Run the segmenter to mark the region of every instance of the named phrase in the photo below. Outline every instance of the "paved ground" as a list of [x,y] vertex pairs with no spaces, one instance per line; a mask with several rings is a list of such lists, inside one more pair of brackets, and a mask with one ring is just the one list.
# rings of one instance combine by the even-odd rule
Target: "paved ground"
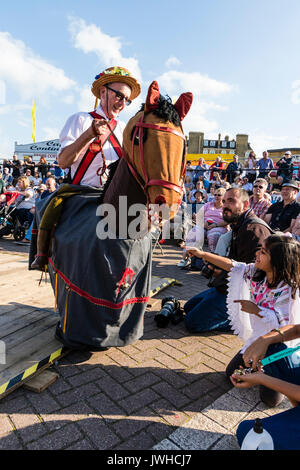
[[[235,432],[238,423],[249,416],[265,416],[280,410],[266,409],[259,400],[256,389],[242,392],[230,387],[224,376],[224,370],[231,357],[239,350],[241,343],[234,335],[221,333],[196,335],[189,334],[182,323],[176,326],[170,325],[166,328],[158,328],[153,318],[161,306],[161,297],[173,295],[183,303],[193,295],[206,288],[206,281],[199,273],[182,271],[175,266],[180,257],[181,250],[173,245],[164,246],[164,256],[156,248],[153,261],[153,274],[163,277],[173,277],[181,281],[184,285],[170,287],[151,299],[145,318],[145,332],[143,338],[131,345],[123,348],[110,348],[107,352],[87,353],[71,352],[51,368],[59,373],[59,379],[39,395],[21,387],[0,401],[0,449],[82,449],[89,450],[204,449],[238,449]],[[2,289],[1,304],[36,305],[45,308],[53,308],[53,295],[49,285],[37,286],[39,274],[26,271],[26,255],[28,248],[15,245],[11,239],[0,240],[0,257],[10,251],[14,263],[0,271],[0,286],[7,286],[7,282],[11,281],[11,289]],[[284,401],[280,409],[290,406]]]

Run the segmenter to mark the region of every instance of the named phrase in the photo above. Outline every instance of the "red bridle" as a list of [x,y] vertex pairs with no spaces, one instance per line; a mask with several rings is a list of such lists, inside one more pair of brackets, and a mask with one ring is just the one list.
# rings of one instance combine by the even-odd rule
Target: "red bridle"
[[150,186],[161,186],[166,188],[178,192],[181,196],[183,192],[183,177],[185,169],[184,161],[185,151],[185,145],[184,148],[184,153],[182,161],[182,166],[180,178],[181,178],[181,185],[176,184],[169,181],[164,180],[160,179],[149,179],[145,166],[143,148],[143,128],[153,129],[158,131],[167,132],[171,133],[181,138],[185,141],[185,137],[184,134],[179,132],[174,129],[167,127],[143,122],[144,112],[139,121],[136,123],[134,132],[132,138],[132,142],[131,146],[132,156],[134,151],[134,141],[138,132],[139,142],[140,158],[143,174],[144,180],[143,182],[141,178],[136,169],[130,161],[128,156],[123,148],[123,157],[127,164],[132,174],[135,178],[142,188],[148,197],[147,190]]

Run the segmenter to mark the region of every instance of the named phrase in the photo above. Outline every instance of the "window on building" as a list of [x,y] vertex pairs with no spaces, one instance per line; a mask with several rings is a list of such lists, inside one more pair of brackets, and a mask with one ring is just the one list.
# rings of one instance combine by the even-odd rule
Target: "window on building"
[[203,149],[203,154],[208,154],[208,149],[206,148],[207,149]]
[[210,140],[210,146],[215,146],[216,145],[216,141],[214,140]]
[[210,154],[214,154],[215,152],[215,150],[214,149],[210,149],[209,152]]
[[204,140],[203,142],[203,146],[206,147],[208,147],[209,143],[208,145],[208,140]]
[[227,141],[222,141],[221,143],[221,147],[226,148],[227,148]]
[[230,148],[235,148],[236,144],[235,145],[235,141],[231,141],[230,144]]

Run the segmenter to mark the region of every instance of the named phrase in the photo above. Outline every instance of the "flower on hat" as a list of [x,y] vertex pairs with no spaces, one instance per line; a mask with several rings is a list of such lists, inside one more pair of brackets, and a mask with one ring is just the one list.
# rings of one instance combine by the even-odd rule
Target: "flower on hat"
[[100,73],[101,74],[96,75],[95,80],[99,79],[101,76],[106,75],[116,75],[127,76],[131,76],[131,74],[127,71],[122,68],[118,67],[113,67],[111,70],[107,69]]

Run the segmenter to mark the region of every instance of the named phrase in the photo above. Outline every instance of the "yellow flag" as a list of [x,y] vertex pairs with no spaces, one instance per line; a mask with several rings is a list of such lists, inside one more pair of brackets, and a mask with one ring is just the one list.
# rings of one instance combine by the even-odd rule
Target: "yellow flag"
[[33,99],[32,112],[32,139],[34,143],[35,141],[35,103]]

